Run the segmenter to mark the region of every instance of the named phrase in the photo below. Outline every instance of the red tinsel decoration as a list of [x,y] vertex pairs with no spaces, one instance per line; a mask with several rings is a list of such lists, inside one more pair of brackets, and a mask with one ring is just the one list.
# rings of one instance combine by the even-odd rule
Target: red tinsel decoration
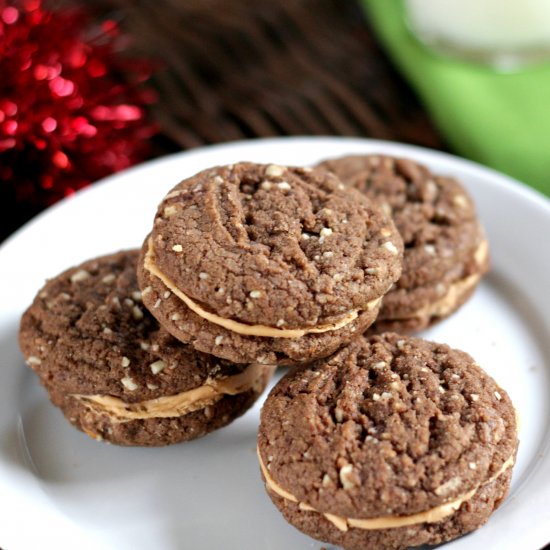
[[45,8],[40,0],[24,0],[8,3],[0,0],[0,187],[3,204],[8,196],[14,199],[16,204],[36,211],[106,175],[123,169],[144,158],[149,152],[149,139],[155,132],[155,127],[146,120],[144,107],[154,100],[154,94],[141,86],[150,76],[151,64],[143,60],[130,59],[120,55],[122,43],[118,24],[110,19],[92,27],[86,13],[80,8],[52,11]]

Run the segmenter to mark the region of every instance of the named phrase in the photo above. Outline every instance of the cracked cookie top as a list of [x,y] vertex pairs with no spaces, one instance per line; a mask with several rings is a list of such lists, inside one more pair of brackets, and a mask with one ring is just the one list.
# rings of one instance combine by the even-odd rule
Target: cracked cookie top
[[290,372],[274,388],[263,406],[258,443],[260,460],[272,482],[302,503],[318,511],[348,518],[364,518],[407,515],[424,511],[454,500],[471,496],[471,492],[500,475],[513,464],[517,447],[515,411],[508,396],[467,354],[444,345],[387,333],[369,338],[360,337],[330,358]]
[[20,345],[28,363],[37,373],[46,385],[54,385],[57,389],[76,394],[104,394],[121,398],[130,403],[172,394],[200,386],[210,377],[237,374],[245,369],[247,365],[235,365],[200,352],[178,341],[160,327],[156,320],[143,305],[136,277],[138,250],[129,250],[94,259],[72,268],[49,280],[37,295],[33,303],[22,317],[19,337]]
[[392,221],[377,205],[357,191],[346,189],[335,176],[324,171],[244,162],[232,165],[211,168],[183,181],[171,190],[159,205],[152,232],[148,238],[145,268],[162,277],[163,282],[198,306],[196,310],[215,313],[219,317],[244,323],[292,330],[336,323],[367,308],[370,302],[381,297],[398,278],[401,271],[402,242]]
[[378,202],[384,211],[392,217],[405,245],[403,273],[395,287],[408,289],[437,283],[450,276],[454,279],[463,278],[473,273],[484,272],[487,268],[487,248],[484,235],[476,215],[474,203],[462,185],[454,178],[435,175],[423,165],[408,159],[379,155],[352,155],[321,162],[318,166],[330,171],[339,177],[344,184],[363,193]]

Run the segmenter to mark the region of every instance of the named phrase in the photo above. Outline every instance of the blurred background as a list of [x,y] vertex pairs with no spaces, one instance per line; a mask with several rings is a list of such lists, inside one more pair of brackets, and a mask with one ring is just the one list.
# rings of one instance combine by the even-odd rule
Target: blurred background
[[[4,239],[27,220],[56,201],[105,176],[144,160],[208,144],[258,137],[297,135],[334,135],[359,136],[404,142],[457,153],[509,172],[545,192],[547,181],[517,169],[537,137],[527,120],[506,118],[507,102],[524,101],[516,92],[494,100],[518,75],[434,55],[411,34],[401,0],[103,0],[74,1],[20,0],[0,3],[0,239]],[[507,137],[521,133],[518,124],[529,134],[519,147]],[[550,172],[547,160],[537,168],[540,173]],[[516,130],[501,130],[501,122]],[[484,99],[476,105],[473,96]],[[536,111],[532,118],[542,120]]]

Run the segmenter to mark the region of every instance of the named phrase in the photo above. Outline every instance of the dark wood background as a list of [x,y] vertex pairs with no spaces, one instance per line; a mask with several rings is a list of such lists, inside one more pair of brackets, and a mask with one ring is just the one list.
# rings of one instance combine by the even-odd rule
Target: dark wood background
[[[416,98],[379,47],[367,20],[356,0],[89,0],[50,0],[56,6],[80,4],[88,7],[97,23],[109,17],[117,20],[131,43],[129,52],[149,57],[157,67],[151,82],[160,99],[149,114],[161,131],[153,141],[152,157],[203,145],[262,136],[311,135],[365,136],[442,148],[442,141]],[[0,198],[0,241],[38,212],[36,206],[15,203],[14,193],[6,192]]]

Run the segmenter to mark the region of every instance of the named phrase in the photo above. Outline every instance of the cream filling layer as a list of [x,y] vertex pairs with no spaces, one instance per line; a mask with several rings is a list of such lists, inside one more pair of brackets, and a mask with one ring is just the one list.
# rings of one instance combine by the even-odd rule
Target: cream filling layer
[[[358,317],[360,310],[352,310],[339,320],[332,323],[299,329],[283,329],[262,325],[250,325],[222,317],[207,311],[178,288],[172,279],[161,271],[155,263],[152,239],[149,238],[147,251],[144,260],[144,267],[149,273],[157,278],[192,311],[201,317],[212,323],[223,327],[231,331],[242,335],[281,338],[298,338],[310,333],[322,333],[337,330],[349,324]],[[365,310],[371,311],[381,302],[381,297],[367,303]]]
[[156,398],[135,403],[128,403],[117,397],[106,395],[93,395],[73,394],[72,397],[79,401],[90,410],[100,414],[106,414],[115,422],[121,423],[141,419],[179,417],[214,404],[226,395],[236,395],[252,389],[258,392],[262,389],[264,378],[267,371],[272,370],[276,367],[258,364],[251,364],[242,373],[224,378],[208,378],[202,386],[173,395]]
[[401,527],[425,523],[435,523],[453,514],[466,501],[472,498],[482,485],[490,483],[496,479],[514,464],[514,455],[505,461],[498,472],[486,481],[465,494],[449,502],[422,512],[406,516],[385,516],[367,519],[349,518],[320,512],[310,505],[298,501],[296,497],[276,484],[267,470],[257,449],[260,466],[265,479],[267,488],[282,498],[298,504],[300,510],[315,512],[321,514],[337,528],[345,533],[350,528],[357,528],[367,530],[385,529]]
[[[428,304],[408,315],[401,317],[392,317],[391,320],[432,317],[444,317],[450,314],[454,309],[460,298],[476,285],[477,285],[481,278],[481,274],[473,274],[450,285],[446,294],[436,301]],[[484,239],[473,254],[477,264],[481,267],[488,257],[488,243]]]
[[411,315],[407,317],[444,317],[451,313],[462,296],[479,282],[481,274],[473,274],[451,285],[445,295],[436,301],[425,306],[416,311]]

